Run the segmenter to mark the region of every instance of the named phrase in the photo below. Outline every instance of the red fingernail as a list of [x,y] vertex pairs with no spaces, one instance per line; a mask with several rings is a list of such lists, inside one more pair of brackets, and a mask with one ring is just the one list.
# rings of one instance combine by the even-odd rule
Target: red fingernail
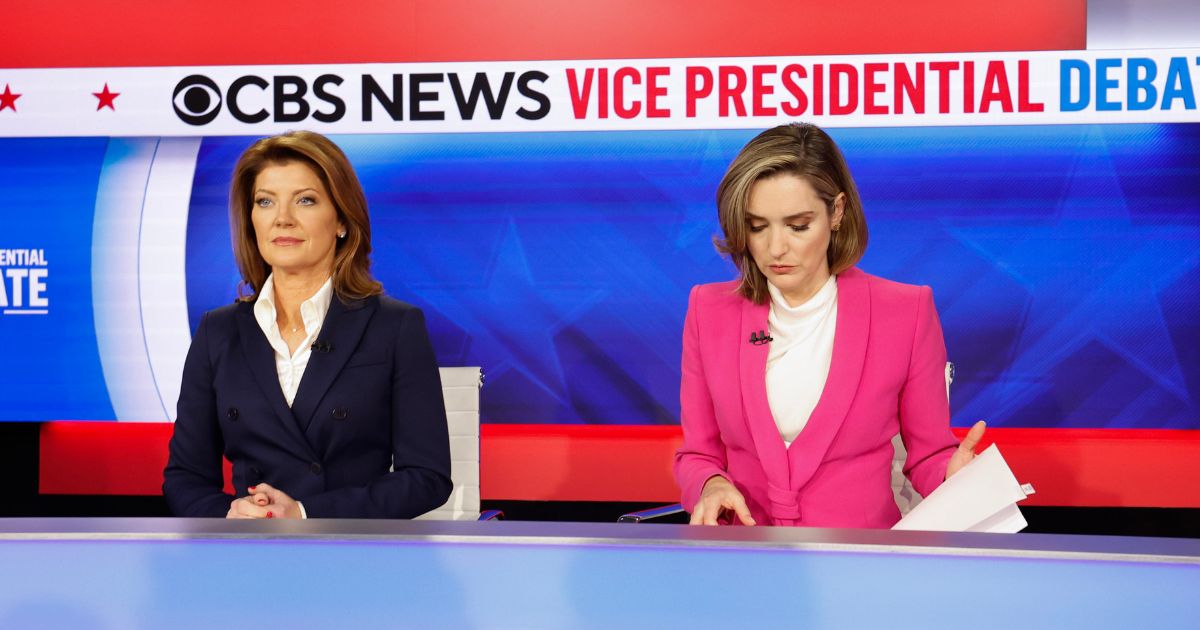
[[266,518],[270,519],[273,518],[273,512],[269,511],[266,514]]
[[250,486],[249,489],[250,492],[254,492],[256,487],[257,486]]

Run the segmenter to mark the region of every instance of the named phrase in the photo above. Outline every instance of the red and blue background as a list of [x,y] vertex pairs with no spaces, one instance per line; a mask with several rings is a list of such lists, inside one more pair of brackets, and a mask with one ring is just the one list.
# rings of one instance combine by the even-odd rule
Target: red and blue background
[[[952,392],[952,423],[958,428],[986,418],[1002,446],[1041,454],[1042,468],[1026,470],[1052,504],[1200,507],[1195,465],[1177,463],[1200,444],[1200,238],[1200,116],[1194,122],[1089,124],[832,128],[860,187],[872,236],[862,269],[899,281],[932,285],[957,375]],[[357,168],[371,204],[375,271],[391,295],[423,307],[441,364],[482,366],[488,380],[482,394],[484,498],[514,498],[536,473],[490,463],[582,441],[602,446],[570,463],[563,456],[530,460],[577,477],[573,465],[615,470],[640,456],[629,444],[672,439],[678,420],[678,358],[687,291],[694,284],[732,278],[732,268],[713,250],[715,187],[729,161],[755,130],[717,129],[334,135]],[[870,2],[709,4],[616,2],[602,5],[375,2],[345,12],[318,2],[143,7],[140,3],[16,3],[5,10],[10,29],[0,69],[505,61],[1000,52],[1124,47],[1104,13],[1120,13],[1118,2],[1017,2],[998,7],[928,0],[894,7]],[[83,451],[111,450],[128,460],[129,430],[118,413],[101,363],[104,329],[96,318],[93,216],[99,189],[120,138],[0,138],[0,248],[43,247],[51,268],[50,314],[0,318],[0,421],[98,421],[88,425],[47,424],[42,432],[42,491],[82,493],[74,451],[46,447],[64,436],[84,436]],[[224,135],[199,138],[191,179],[184,250],[186,316],[191,329],[204,311],[231,301],[237,277],[229,249],[226,197],[231,166],[254,136]],[[589,481],[547,489],[541,498],[615,498],[615,492]],[[0,117],[35,114],[18,98]],[[626,499],[661,499],[662,492],[639,495],[626,489]],[[116,481],[117,495],[139,485]],[[1077,480],[1059,488],[1051,474]],[[173,401],[161,400],[164,416],[173,415]]]

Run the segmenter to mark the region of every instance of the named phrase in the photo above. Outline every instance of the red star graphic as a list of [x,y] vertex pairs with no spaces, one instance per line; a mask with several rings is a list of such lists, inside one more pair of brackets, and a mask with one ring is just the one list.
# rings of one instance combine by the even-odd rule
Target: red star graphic
[[106,82],[102,92],[93,94],[98,100],[97,111],[107,106],[111,110],[115,111],[114,102],[116,97],[118,97],[121,93],[111,92]]
[[4,92],[0,94],[0,112],[7,108],[11,108],[15,112],[17,111],[15,104],[16,101],[22,94],[13,93],[7,83]]

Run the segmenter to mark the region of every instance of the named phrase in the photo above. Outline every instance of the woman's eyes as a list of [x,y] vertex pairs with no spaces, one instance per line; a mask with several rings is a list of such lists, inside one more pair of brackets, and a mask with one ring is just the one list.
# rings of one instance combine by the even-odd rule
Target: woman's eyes
[[[260,208],[265,208],[270,207],[274,203],[272,199],[266,198],[262,198],[254,200],[254,205]],[[315,205],[317,202],[314,197],[305,196],[297,199],[297,205],[308,206]]]
[[[809,228],[809,224],[804,224],[800,225],[789,225],[786,226],[794,232],[798,232],[807,231]],[[749,231],[755,234],[760,233],[766,229],[768,225],[752,225],[754,224],[748,226]]]

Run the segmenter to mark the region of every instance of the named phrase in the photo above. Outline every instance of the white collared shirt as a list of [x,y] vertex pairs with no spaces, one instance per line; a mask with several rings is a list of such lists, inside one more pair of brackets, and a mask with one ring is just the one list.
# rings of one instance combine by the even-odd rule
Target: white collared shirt
[[275,353],[275,360],[280,387],[290,408],[312,353],[311,346],[318,336],[332,299],[332,278],[329,278],[313,296],[301,304],[300,309],[302,320],[307,336],[297,347],[295,353],[290,353],[277,324],[277,312],[275,304],[273,278],[273,274],[266,279],[253,308],[255,318]]
[[781,436],[788,446],[793,442],[806,425],[823,391],[830,370],[837,315],[837,288],[835,276],[831,276],[814,296],[796,307],[790,306],[777,288],[768,282],[768,289],[772,298],[768,324],[772,339],[766,367],[766,387],[769,406]]

